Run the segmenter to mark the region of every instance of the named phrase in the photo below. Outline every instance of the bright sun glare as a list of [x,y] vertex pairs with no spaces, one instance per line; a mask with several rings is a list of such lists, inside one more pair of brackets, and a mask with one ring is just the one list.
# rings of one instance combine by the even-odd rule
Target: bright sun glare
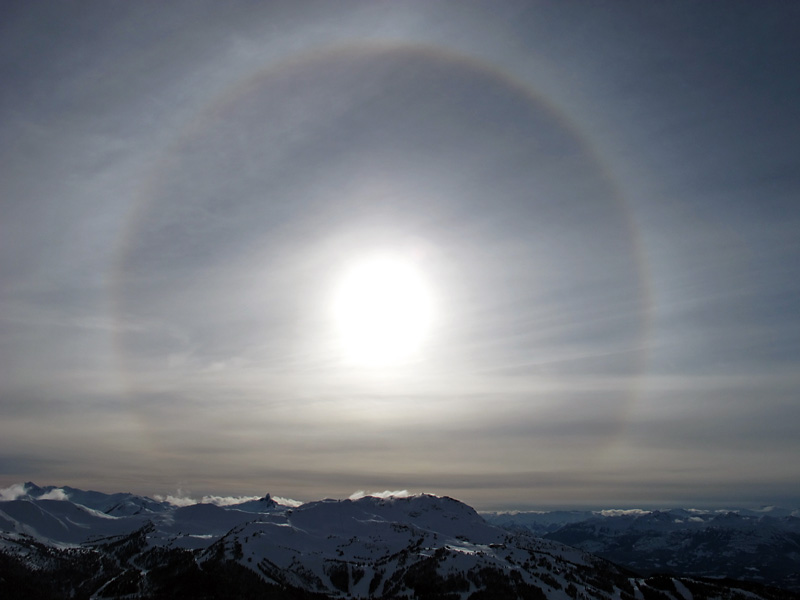
[[343,350],[346,360],[354,364],[369,366],[383,366],[400,364],[412,358],[419,349],[429,329],[432,316],[432,303],[429,289],[419,271],[409,262],[393,257],[377,257],[358,263],[347,272],[338,290],[335,300],[335,316]]

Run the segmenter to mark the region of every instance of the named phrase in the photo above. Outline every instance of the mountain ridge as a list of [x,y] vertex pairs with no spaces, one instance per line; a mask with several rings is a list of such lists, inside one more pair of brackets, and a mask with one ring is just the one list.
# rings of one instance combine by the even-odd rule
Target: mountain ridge
[[[64,488],[35,488],[29,493],[0,503],[0,594],[5,598],[28,597],[43,580],[35,574],[46,572],[55,587],[38,590],[40,597],[114,598],[123,596],[149,598],[188,596],[203,598],[229,597],[328,598],[407,598],[461,600],[520,598],[543,600],[702,600],[707,597],[743,598],[773,600],[798,597],[791,592],[739,582],[715,583],[699,577],[659,576],[644,577],[584,550],[522,531],[511,531],[490,523],[473,508],[451,497],[426,494],[403,497],[366,496],[343,500],[318,500],[295,507],[277,504],[269,495],[231,505],[199,504],[177,506],[130,494],[115,495]],[[111,513],[76,503],[70,497],[104,508]],[[141,509],[122,515],[117,505]]]
[[795,515],[799,512],[786,509],[766,511],[738,510],[705,511],[696,509],[671,509],[648,511],[599,511],[564,514],[530,513],[488,513],[483,515],[488,521],[513,531],[520,530],[575,546],[629,568],[641,574],[672,573],[711,577],[730,577],[768,584],[800,592],[800,518]]

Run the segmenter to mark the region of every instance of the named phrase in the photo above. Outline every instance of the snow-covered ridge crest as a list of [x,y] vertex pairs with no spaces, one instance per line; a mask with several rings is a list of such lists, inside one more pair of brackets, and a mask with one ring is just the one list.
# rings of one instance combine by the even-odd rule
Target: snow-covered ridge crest
[[[42,564],[55,564],[47,553],[66,544],[90,561],[119,561],[117,570],[103,570],[104,576],[134,582],[126,593],[147,595],[158,582],[149,578],[152,567],[174,561],[211,572],[224,563],[226,572],[236,568],[252,571],[271,590],[300,590],[325,597],[395,598],[404,596],[415,597],[419,588],[431,582],[469,594],[491,587],[510,569],[516,573],[513,589],[535,589],[551,580],[550,585],[566,586],[568,581],[536,577],[531,557],[536,554],[539,566],[547,564],[555,572],[554,554],[576,568],[586,568],[595,558],[556,543],[513,535],[485,522],[473,508],[454,499],[427,494],[405,495],[386,494],[366,495],[353,499],[312,501],[297,507],[280,506],[268,496],[234,505],[198,504],[183,506],[157,504],[163,508],[105,520],[74,501],[41,500],[41,487],[27,486],[25,496],[15,494],[14,499],[0,503],[0,546],[5,554],[27,561],[40,552]],[[99,502],[103,498],[65,488],[66,494]],[[114,579],[102,583],[108,593],[123,594],[111,584]]]
[[134,513],[143,511],[160,512],[170,507],[183,507],[198,504],[211,504],[219,506],[244,506],[251,503],[270,501],[278,505],[292,507],[303,503],[293,499],[268,495],[263,496],[229,496],[207,495],[196,498],[189,493],[179,489],[175,494],[157,494],[152,498],[125,492],[121,493],[107,494],[102,492],[81,490],[67,486],[47,486],[41,487],[31,482],[15,484],[0,490],[0,502],[23,499],[32,500],[55,500],[68,501],[110,514],[117,514],[121,512]]
[[[511,531],[489,523],[467,504],[446,496],[390,492],[308,502],[299,506],[280,505],[269,494],[234,504],[206,502],[180,506],[132,494],[110,494],[27,484],[6,492],[0,506],[0,558],[12,573],[23,573],[33,583],[46,571],[54,581],[66,581],[63,591],[81,589],[86,597],[163,597],[207,595],[206,587],[225,585],[227,595],[268,597],[369,598],[450,598],[463,600],[493,598],[549,600],[633,600],[655,596],[658,589],[688,590],[697,596],[680,594],[671,600],[706,597],[733,597],[728,586],[669,576],[669,580],[639,577],[585,551],[523,531]],[[647,517],[659,524],[674,521],[674,514],[658,513]],[[749,599],[776,600],[773,596],[747,590]],[[0,598],[9,590],[7,581],[0,577]],[[595,517],[641,521],[642,516]],[[737,521],[728,514],[716,516],[725,523]]]

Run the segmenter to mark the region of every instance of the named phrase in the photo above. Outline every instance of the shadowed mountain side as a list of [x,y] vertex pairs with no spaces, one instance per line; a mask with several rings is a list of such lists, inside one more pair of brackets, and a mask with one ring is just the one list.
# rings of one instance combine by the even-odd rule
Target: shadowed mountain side
[[525,531],[577,547],[632,569],[641,574],[667,573],[698,576],[735,578],[800,591],[800,520],[794,511],[771,508],[764,511],[710,511],[675,509],[667,511],[560,511],[537,513],[486,513],[488,521],[514,531]]
[[[714,597],[774,600],[797,597],[792,593],[739,582],[712,582],[694,578],[666,576],[644,578],[581,550],[523,532],[512,532],[487,523],[474,509],[452,498],[423,495],[408,497],[365,497],[354,500],[323,500],[292,508],[264,501],[265,512],[247,512],[233,506],[202,504],[169,508],[159,513],[114,517],[66,500],[17,499],[0,503],[0,593],[5,598],[74,596],[101,598],[129,596],[148,598],[184,597],[207,598],[377,598],[589,600],[701,600]],[[249,510],[259,505],[246,501]]]

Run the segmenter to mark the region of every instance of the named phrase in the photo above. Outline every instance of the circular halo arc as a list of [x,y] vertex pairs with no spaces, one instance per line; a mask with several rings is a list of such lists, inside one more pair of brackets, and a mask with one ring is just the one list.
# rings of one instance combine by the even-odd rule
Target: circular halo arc
[[[651,327],[650,320],[652,297],[649,268],[640,230],[628,202],[602,153],[564,110],[537,91],[533,85],[497,64],[444,47],[421,43],[354,42],[322,47],[287,55],[242,78],[238,83],[218,94],[198,110],[167,146],[142,184],[125,220],[126,224],[113,252],[110,271],[107,278],[109,310],[114,321],[121,324],[125,315],[124,275],[129,254],[143,224],[156,206],[156,193],[176,154],[214,117],[224,112],[244,94],[262,85],[270,78],[316,62],[344,59],[351,56],[406,54],[448,62],[477,72],[516,92],[538,109],[546,111],[565,131],[569,132],[592,160],[612,193],[612,198],[626,225],[630,245],[637,269],[639,316],[639,344],[643,351],[638,354],[637,376],[632,377],[624,408],[616,430],[608,438],[613,441],[623,429],[630,413],[639,398],[647,361],[646,349]],[[119,375],[131,398],[136,395],[136,382],[128,373],[128,361],[123,327],[115,327],[113,345]],[[132,398],[131,411],[138,416],[144,431],[148,431],[148,419]],[[154,435],[151,443],[158,445]]]

